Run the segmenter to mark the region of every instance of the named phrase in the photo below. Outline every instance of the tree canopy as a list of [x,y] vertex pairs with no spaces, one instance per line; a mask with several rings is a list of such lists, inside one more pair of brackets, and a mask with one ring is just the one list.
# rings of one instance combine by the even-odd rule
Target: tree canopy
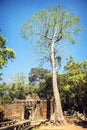
[[46,75],[50,72],[49,70],[41,68],[32,68],[30,72],[29,73],[29,83],[33,85],[35,84],[39,84],[41,80],[44,80]]
[[5,37],[3,36],[1,32],[0,33],[0,69],[1,69],[7,64],[9,60],[13,60],[15,57],[15,53],[13,49],[7,47],[6,45],[6,41],[7,41]]
[[[54,43],[58,43],[59,44],[55,44],[55,57],[59,56],[60,48],[64,47],[60,43],[61,39],[65,44],[65,40],[69,40],[72,44],[74,44],[77,38],[78,33],[81,29],[81,26],[79,24],[80,18],[71,10],[65,10],[62,5],[57,5],[59,6],[50,7],[46,10],[42,10],[38,12],[33,15],[28,19],[25,21],[22,27],[21,32],[22,36],[26,39],[31,39],[36,45],[36,49],[39,54],[40,52],[40,56],[42,56],[42,60],[44,57],[45,61],[49,61],[50,59],[50,48],[51,42],[54,36]],[[55,33],[55,37],[54,34],[54,32]]]

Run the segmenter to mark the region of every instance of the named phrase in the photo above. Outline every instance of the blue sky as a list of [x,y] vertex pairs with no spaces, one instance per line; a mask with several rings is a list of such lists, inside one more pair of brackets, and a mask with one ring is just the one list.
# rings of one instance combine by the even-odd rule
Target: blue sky
[[71,54],[74,55],[76,61],[80,61],[87,60],[87,43],[86,45],[87,39],[87,0],[0,0],[0,27],[4,36],[8,39],[7,43],[6,43],[8,47],[13,48],[16,53],[16,60],[15,58],[14,62],[9,62],[6,68],[5,66],[2,71],[3,71],[3,77],[4,81],[8,82],[10,77],[10,76],[14,75],[19,72],[24,72],[27,76],[31,68],[36,67],[38,67],[37,61],[37,57],[35,57],[34,49],[33,48],[30,42],[29,42],[22,38],[21,33],[20,35],[20,30],[24,21],[28,18],[33,14],[39,10],[43,9],[47,9],[48,6],[53,6],[59,4],[63,4],[66,9],[70,7],[73,8],[74,12],[80,17],[81,21],[80,23],[83,27],[83,29],[79,35],[77,42],[77,44],[73,46],[70,46],[65,50],[64,55],[68,56],[69,55]]

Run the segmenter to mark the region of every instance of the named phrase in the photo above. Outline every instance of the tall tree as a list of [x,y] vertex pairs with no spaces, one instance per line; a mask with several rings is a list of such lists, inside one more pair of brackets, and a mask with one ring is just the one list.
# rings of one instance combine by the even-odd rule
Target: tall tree
[[[53,90],[55,102],[55,116],[54,120],[56,124],[65,124],[66,122],[63,115],[61,104],[58,87],[57,81],[56,70],[56,62],[55,60],[57,55],[58,57],[58,52],[61,50],[59,49],[58,51],[58,46],[62,43],[60,41],[68,40],[73,44],[74,44],[76,39],[77,35],[81,28],[80,29],[79,22],[80,20],[78,16],[71,11],[73,10],[70,10],[68,11],[63,8],[63,6],[59,5],[57,6],[48,8],[47,10],[42,10],[34,14],[32,17],[25,21],[21,31],[23,37],[27,39],[33,38],[33,42],[37,43],[37,46],[36,46],[40,51],[42,56],[44,56],[45,60],[49,60],[51,64],[52,68],[52,74]],[[34,40],[35,37],[35,42]]]
[[[8,60],[11,60],[15,58],[15,53],[13,49],[7,47],[6,45],[6,41],[7,41],[5,37],[3,36],[1,32],[0,33],[0,69],[2,69],[8,62]],[[1,77],[1,72],[0,74],[0,79]]]

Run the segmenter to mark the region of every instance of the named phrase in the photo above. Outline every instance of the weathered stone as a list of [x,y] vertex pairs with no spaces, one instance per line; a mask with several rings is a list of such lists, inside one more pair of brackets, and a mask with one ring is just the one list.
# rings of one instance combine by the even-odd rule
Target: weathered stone
[[19,100],[15,99],[13,103],[9,104],[3,104],[5,105],[1,104],[3,105],[3,109],[5,114],[5,118],[7,118],[19,120],[29,119],[31,120],[46,119],[50,119],[50,118],[53,113],[54,106],[53,104],[53,100],[49,101],[45,100],[40,100],[40,99],[36,94],[34,95],[28,95],[25,100]]

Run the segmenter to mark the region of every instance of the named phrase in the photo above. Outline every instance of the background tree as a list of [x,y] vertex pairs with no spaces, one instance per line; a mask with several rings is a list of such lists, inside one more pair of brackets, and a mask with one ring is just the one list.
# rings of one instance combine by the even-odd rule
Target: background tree
[[[33,93],[37,93],[38,95],[41,91],[42,94],[41,89],[41,84],[40,86],[41,82],[43,84],[45,81],[46,75],[50,73],[50,71],[46,69],[40,68],[32,68],[29,73],[29,90],[31,91],[28,91],[32,94]],[[39,96],[41,97],[40,94]]]
[[32,68],[30,72],[29,73],[29,83],[30,93],[37,93],[41,99],[51,99],[53,94],[52,87],[52,74],[49,70],[42,68]]
[[26,21],[23,26],[21,32],[23,37],[27,39],[31,38],[35,38],[35,40],[36,41],[32,40],[37,43],[37,47],[40,51],[42,55],[45,59],[45,60],[49,60],[51,64],[52,68],[52,76],[53,90],[55,102],[55,116],[53,120],[54,120],[56,124],[65,124],[66,122],[64,118],[61,106],[61,104],[58,87],[57,81],[56,68],[56,64],[55,60],[56,54],[58,57],[58,53],[56,52],[59,52],[58,47],[59,43],[61,43],[60,41],[64,42],[62,41],[68,40],[73,44],[74,44],[78,33],[80,30],[79,21],[80,21],[79,17],[70,10],[68,11],[63,8],[64,7],[59,5],[57,6],[48,8],[48,10],[41,10],[41,11],[34,14],[30,19],[26,20]]
[[19,73],[13,76],[14,77],[13,81],[11,77],[11,82],[7,84],[8,83],[1,83],[0,86],[0,98],[1,96],[0,101],[2,103],[12,103],[10,102],[14,101],[15,97],[17,99],[25,99],[26,98],[26,94],[27,96],[30,92],[29,85],[30,84],[26,83],[25,77],[26,78],[24,74],[25,73]]
[[78,111],[84,114],[84,116],[86,112],[87,114],[86,104],[87,106],[86,102],[87,98],[86,94],[87,92],[87,62],[86,60],[81,62],[77,62],[71,61],[73,62],[68,62],[65,67],[65,69],[66,69],[68,73],[67,72],[68,78],[68,84],[71,86],[70,89],[73,96],[74,102],[73,101],[74,110]]
[[45,75],[45,79],[42,81],[40,81],[39,85],[40,87],[38,93],[38,94],[41,99],[45,99],[49,100],[53,98],[53,94],[52,83],[52,73],[47,73],[49,74]]
[[[1,32],[0,33],[0,69],[2,69],[8,62],[8,60],[13,60],[15,57],[15,53],[13,49],[7,47],[6,45],[6,41],[7,41],[5,37],[3,36]],[[0,74],[0,79],[1,77],[1,72]]]
[[40,81],[45,79],[45,77],[50,71],[46,69],[40,68],[32,68],[30,72],[29,73],[29,83],[33,85],[35,84],[39,84]]
[[11,103],[12,101],[12,99],[9,94],[9,86],[5,83],[4,82],[0,84],[0,102],[3,103]]
[[24,73],[19,73],[15,74],[12,78],[11,77],[12,83],[10,83],[9,88],[10,89],[9,94],[12,99],[16,98],[19,99],[25,99],[26,95],[30,94],[29,93],[29,86],[27,82],[26,81],[26,77]]

